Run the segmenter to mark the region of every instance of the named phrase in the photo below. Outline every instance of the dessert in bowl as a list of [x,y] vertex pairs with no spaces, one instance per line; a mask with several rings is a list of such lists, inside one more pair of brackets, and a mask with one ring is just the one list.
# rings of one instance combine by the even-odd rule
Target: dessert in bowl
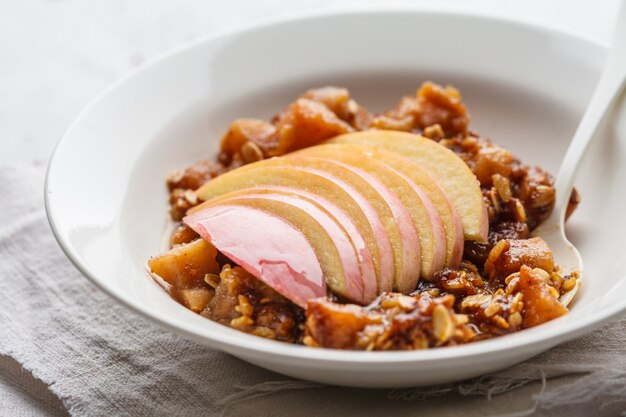
[[[457,89],[426,82],[414,96],[403,97],[395,108],[375,116],[350,96],[348,89],[328,86],[309,90],[266,123],[257,119],[236,119],[222,137],[218,155],[171,173],[167,181],[172,220],[183,222],[174,229],[169,250],[147,262],[153,275],[173,297],[198,314],[253,335],[315,347],[367,350],[421,349],[475,342],[532,327],[564,315],[580,284],[578,271],[562,271],[545,241],[530,234],[551,212],[556,194],[552,176],[540,168],[524,164],[504,148],[470,130],[468,112]],[[569,215],[575,210],[580,198],[575,190],[570,198]]]
[[[622,113],[617,112],[618,123],[601,133],[607,138],[591,147],[576,184],[583,200],[568,222],[568,233],[585,260],[581,288],[565,315],[521,331],[470,343],[425,349],[363,351],[314,347],[268,339],[208,319],[177,302],[146,271],[146,260],[166,250],[170,243],[169,193],[162,180],[170,171],[219,154],[220,140],[235,119],[244,117],[266,121],[312,87],[330,85],[345,86],[354,100],[378,115],[395,106],[400,97],[410,95],[426,80],[457,86],[472,116],[471,127],[526,163],[555,173],[599,74],[605,52],[604,46],[580,37],[522,23],[472,15],[403,10],[358,12],[311,16],[266,24],[199,40],[141,68],[103,93],[76,119],[59,142],[49,167],[46,185],[46,206],[54,233],[70,259],[96,285],[129,308],[175,332],[258,365],[290,376],[336,384],[372,387],[394,387],[436,383],[471,377],[511,365],[599,326],[624,311],[625,272],[622,249],[626,243],[626,223],[620,213],[624,203],[622,190],[626,169],[621,162],[625,153],[618,138],[624,128]],[[354,165],[345,161],[325,162],[324,170],[355,179],[338,165]],[[429,196],[446,229],[445,216],[433,192]],[[393,228],[397,221],[382,225],[392,244]],[[411,239],[410,228],[396,228],[404,239]],[[397,213],[398,220],[412,221],[411,213]],[[299,201],[307,199],[306,190],[298,189]],[[449,242],[456,240],[446,232],[446,256]],[[279,198],[285,193],[275,189],[269,190]],[[360,184],[361,194],[371,189]],[[291,161],[294,154],[278,157]],[[420,286],[430,282],[420,276]],[[312,146],[295,152],[311,152]],[[463,33],[462,41],[452,33]],[[338,302],[359,305],[346,299]],[[328,213],[330,205],[320,204]]]

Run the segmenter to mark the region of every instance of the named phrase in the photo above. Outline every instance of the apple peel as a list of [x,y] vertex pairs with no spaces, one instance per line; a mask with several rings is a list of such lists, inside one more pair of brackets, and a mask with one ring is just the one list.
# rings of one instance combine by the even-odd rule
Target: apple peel
[[[301,307],[305,307],[308,300],[326,296],[326,282],[316,254],[303,234],[292,225],[281,219],[266,212],[249,207],[230,205],[206,207],[185,217],[184,222],[228,257],[269,286]],[[284,245],[286,238],[291,244]]]

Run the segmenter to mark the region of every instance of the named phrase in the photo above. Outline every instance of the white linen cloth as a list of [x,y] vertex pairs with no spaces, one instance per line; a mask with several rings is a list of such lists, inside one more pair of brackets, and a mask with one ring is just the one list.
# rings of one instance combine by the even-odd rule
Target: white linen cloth
[[[568,343],[498,376],[482,378],[475,383],[446,386],[426,390],[370,391],[303,386],[221,354],[211,352],[171,335],[117,306],[80,276],[57,247],[46,224],[40,199],[42,192],[42,167],[2,165],[10,161],[46,160],[63,129],[96,93],[133,67],[178,43],[219,30],[296,12],[375,5],[434,8],[501,15],[577,33],[605,42],[610,39],[615,11],[620,0],[604,0],[600,8],[594,0],[445,0],[233,0],[225,2],[193,0],[154,0],[150,2],[64,0],[60,1],[26,0],[0,3],[0,213],[4,222],[0,223],[0,416],[63,416],[67,407],[72,415],[240,415],[362,415],[435,416],[499,415],[532,408],[536,404],[532,396],[542,391],[541,374],[540,365],[547,379],[544,394],[574,405],[543,410],[554,403],[543,399],[539,414],[550,415],[612,416],[624,411],[624,321],[574,342]],[[561,378],[552,377],[557,372],[571,373],[581,367],[598,373],[583,373]],[[495,394],[490,401],[485,398],[485,391]],[[298,393],[288,388],[310,388]],[[622,400],[601,408],[615,398]],[[241,391],[235,385],[253,388]]]
[[[49,388],[72,416],[196,416],[312,416],[325,415],[358,416],[391,415],[395,416],[484,415],[586,415],[603,416],[626,415],[626,320],[617,322],[578,340],[564,344],[513,368],[465,382],[418,389],[384,390],[350,389],[294,380],[245,363],[224,353],[214,351],[177,336],[126,310],[96,288],[73,267],[53,238],[43,210],[43,165],[3,164],[0,168],[0,344],[0,355],[10,356]],[[41,399],[50,407],[58,407],[49,399]],[[9,410],[0,410],[0,415],[11,415]]]

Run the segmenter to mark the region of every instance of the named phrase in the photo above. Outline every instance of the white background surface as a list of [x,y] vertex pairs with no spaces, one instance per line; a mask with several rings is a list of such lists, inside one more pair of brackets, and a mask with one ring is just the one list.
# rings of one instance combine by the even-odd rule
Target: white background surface
[[117,0],[99,1],[59,0],[0,0],[0,161],[8,161],[36,159],[46,161],[57,139],[76,114],[99,92],[130,69],[182,42],[226,28],[275,17],[314,10],[340,8],[378,4],[451,9],[502,15],[558,27],[606,42],[610,39],[614,16],[619,0],[509,0],[373,1],[301,0],[234,0],[226,1],[158,0],[147,2]]
[[[98,93],[129,70],[178,44],[221,29],[312,10],[360,7],[380,5],[459,10],[505,16],[559,28],[608,43],[613,25],[613,18],[620,0],[493,0],[395,1],[281,0],[239,0],[227,1],[155,0],[148,2],[115,0],[99,1],[59,0],[0,0],[0,162],[33,161],[46,162],[57,139],[76,114]],[[16,373],[14,363],[0,357],[0,410],[11,410],[11,415],[40,415],[47,407],[51,413],[55,411],[49,400],[33,382],[29,375]],[[281,47],[269,44],[268,48]]]

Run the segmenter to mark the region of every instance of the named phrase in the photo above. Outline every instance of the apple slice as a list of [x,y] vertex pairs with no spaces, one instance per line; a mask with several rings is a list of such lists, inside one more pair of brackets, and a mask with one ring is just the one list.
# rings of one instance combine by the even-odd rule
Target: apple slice
[[262,166],[253,168],[235,170],[219,176],[210,181],[195,192],[200,200],[209,200],[215,197],[246,188],[256,187],[281,186],[297,188],[310,193],[322,196],[343,210],[354,222],[365,241],[372,257],[378,281],[383,277],[393,275],[394,261],[390,239],[376,211],[369,202],[356,188],[344,181],[326,172],[310,168],[300,167]]
[[304,309],[308,300],[326,296],[326,285],[323,272],[315,252],[303,234],[289,223],[267,212],[250,207],[235,205],[220,205],[203,208],[185,218],[185,223],[221,251],[221,252],[268,285]]
[[459,267],[462,260],[464,248],[464,240],[463,225],[459,214],[455,206],[446,193],[436,180],[427,172],[407,158],[395,152],[374,148],[367,148],[363,146],[365,153],[371,157],[391,167],[406,176],[423,190],[433,203],[441,218],[445,232],[446,240],[446,259],[445,263],[447,267],[455,269]]
[[[316,159],[321,163],[330,164],[327,169],[334,164],[340,168],[347,169],[366,181],[377,194],[369,194],[369,201],[374,201],[378,198],[383,199],[375,207],[387,208],[391,213],[391,217],[384,217],[388,229],[393,229],[388,223],[393,223],[398,232],[397,237],[394,233],[392,240],[392,248],[394,252],[394,259],[395,273],[393,285],[398,291],[403,291],[409,288],[414,289],[415,278],[419,276],[422,269],[420,243],[418,232],[410,212],[399,197],[381,181],[373,175],[359,168],[333,160],[320,158],[310,158]],[[292,158],[296,159],[307,159],[305,158]]]
[[[400,172],[385,164],[357,150],[356,152],[349,146],[323,145],[302,150],[293,155],[294,159],[297,155],[317,156],[341,162],[368,172],[377,178],[397,195],[409,212],[411,216],[419,238],[419,248],[421,255],[421,276],[428,280],[432,279],[433,274],[445,267],[446,247],[446,236],[442,221],[434,205],[426,193],[409,178]],[[418,277],[414,277],[413,282],[396,282],[396,290],[403,292],[409,292],[415,289]]]
[[[287,157],[273,158],[243,166],[240,170],[272,166],[285,166],[308,167],[324,171],[354,186],[374,207],[391,241],[394,261],[394,274],[380,277],[378,284],[379,293],[392,291],[394,282],[405,282],[419,276],[421,268],[419,248],[419,240],[416,229],[410,214],[398,196],[373,175],[355,167],[336,161],[317,157],[297,156],[285,156]],[[342,224],[346,223],[335,216]],[[360,153],[361,148],[354,145]]]
[[374,159],[387,165],[407,177],[421,189],[430,198],[442,221],[445,232],[446,246],[446,253],[445,266],[452,268],[458,268],[462,259],[464,246],[463,226],[457,210],[441,187],[433,177],[410,160],[397,153],[368,146],[345,143],[321,145],[309,149],[312,153],[327,155],[332,158],[339,153],[353,155],[361,154]]
[[396,152],[406,157],[431,174],[447,194],[460,215],[463,226],[465,239],[486,242],[489,224],[487,211],[482,199],[482,194],[478,181],[467,165],[453,152],[432,140],[410,133],[394,131],[373,130],[340,135],[325,143],[350,143],[360,145],[365,145]]
[[377,281],[371,255],[363,238],[349,216],[339,208],[327,200],[319,196],[288,187],[266,187],[245,189],[224,195],[210,200],[193,209],[190,214],[205,207],[218,204],[246,204],[269,212],[288,221],[302,231],[314,248],[322,265],[325,275],[327,284],[334,293],[356,303],[367,304],[377,296]]

